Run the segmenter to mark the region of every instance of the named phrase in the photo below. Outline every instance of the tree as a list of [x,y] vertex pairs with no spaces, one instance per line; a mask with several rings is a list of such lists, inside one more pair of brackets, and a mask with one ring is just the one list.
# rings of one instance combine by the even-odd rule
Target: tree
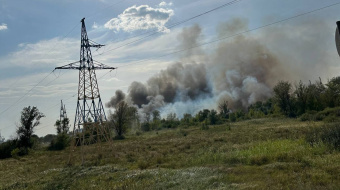
[[0,134],[0,144],[4,143],[5,142],[5,138],[1,136],[1,131]]
[[37,107],[32,106],[34,107],[29,106],[29,107],[24,107],[21,113],[20,125],[17,130],[17,134],[19,138],[19,141],[20,147],[26,148],[31,148],[32,146],[31,138],[34,132],[34,128],[38,126],[40,123],[40,119],[43,117],[45,117],[43,113],[40,112],[37,108]]
[[293,101],[291,95],[291,93],[292,87],[290,83],[286,81],[281,81],[273,88],[275,95],[275,99],[277,103],[284,115],[289,116],[294,116],[293,107]]
[[307,90],[308,88],[303,84],[301,80],[300,81],[298,85],[295,85],[295,91],[294,93],[296,97],[297,110],[297,114],[300,115],[306,112],[307,108],[308,91]]
[[110,121],[116,133],[118,138],[124,138],[123,134],[124,135],[127,132],[128,126],[133,118],[135,117],[136,109],[135,107],[129,107],[127,103],[124,101],[122,101],[117,104],[116,103],[115,111],[114,113],[110,115]]
[[202,122],[206,120],[207,118],[208,120],[208,116],[210,112],[210,110],[206,109],[202,109],[204,110],[199,111],[196,116],[197,120],[200,122]]
[[217,111],[213,109],[212,109],[209,114],[208,116],[210,124],[213,125],[217,124],[218,120],[218,118]]
[[160,112],[158,110],[154,110],[152,113],[153,118],[153,122],[158,121],[160,121],[161,117],[160,116]]
[[326,98],[325,99],[327,102],[327,106],[330,107],[335,107],[340,105],[340,77],[334,77],[326,84],[327,88],[326,92],[325,93]]
[[57,120],[55,124],[57,132],[57,134],[61,134],[62,133],[67,134],[69,130],[69,120],[68,118],[64,118],[62,121],[58,120]]
[[222,117],[227,119],[229,117],[230,109],[228,107],[228,101],[224,100],[220,102],[218,106],[219,112]]

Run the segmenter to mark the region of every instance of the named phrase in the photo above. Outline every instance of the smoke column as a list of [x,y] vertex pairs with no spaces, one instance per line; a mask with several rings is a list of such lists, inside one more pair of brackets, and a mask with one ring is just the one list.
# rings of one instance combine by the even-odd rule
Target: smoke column
[[[283,64],[281,60],[287,60],[284,56],[273,53],[259,38],[255,37],[238,36],[228,41],[222,41],[213,49],[212,53],[206,53],[202,50],[198,48],[185,52],[178,62],[174,63],[147,80],[146,83],[137,82],[133,82],[130,86],[126,95],[121,91],[117,91],[116,94],[106,106],[112,107],[119,101],[123,99],[139,108],[140,112],[148,113],[156,109],[160,111],[163,117],[172,112],[176,113],[178,117],[182,117],[184,113],[196,114],[200,109],[216,109],[219,101],[227,100],[231,109],[234,110],[241,109],[246,110],[249,105],[258,101],[262,101],[272,96],[272,87],[280,80],[285,80],[293,78],[295,68],[291,65]],[[181,42],[181,49],[193,47],[199,44],[199,40],[202,38],[201,29],[198,25],[183,29],[177,39]],[[241,19],[235,19],[231,21],[220,25],[217,30],[218,35],[223,36],[231,35],[241,31],[247,30],[248,21]],[[280,41],[284,41],[287,37],[272,28],[270,32],[280,36]],[[268,39],[274,36],[268,34]],[[304,79],[302,75],[298,80]]]

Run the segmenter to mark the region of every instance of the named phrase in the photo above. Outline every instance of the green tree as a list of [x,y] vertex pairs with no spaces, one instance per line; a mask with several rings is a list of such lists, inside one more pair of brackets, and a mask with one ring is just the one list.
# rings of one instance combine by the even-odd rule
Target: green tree
[[204,110],[199,111],[196,116],[197,120],[200,122],[202,122],[206,120],[207,118],[208,120],[208,116],[210,112],[210,110],[206,109],[202,109]]
[[136,115],[136,109],[137,108],[128,106],[128,104],[124,101],[122,101],[115,105],[115,112],[112,114],[110,114],[110,121],[113,128],[116,133],[118,139],[119,138],[124,138],[123,134],[124,135],[127,132],[128,128],[128,126],[134,118]]
[[31,138],[34,132],[34,128],[38,126],[40,123],[40,119],[43,117],[45,117],[43,113],[40,112],[37,108],[37,107],[32,106],[34,107],[29,106],[24,108],[23,109],[21,113],[20,125],[17,130],[17,134],[19,138],[19,143],[21,148],[22,147],[26,149],[32,147],[33,143],[31,142]]
[[160,121],[161,117],[160,116],[160,112],[158,110],[154,110],[152,113],[153,118],[153,122],[158,121]]
[[218,120],[218,115],[216,110],[212,109],[209,113],[208,118],[211,125],[213,125],[217,124]]
[[228,106],[228,101],[224,100],[220,102],[218,106],[219,112],[220,115],[224,118],[228,119],[229,117],[230,110]]
[[286,81],[281,81],[273,88],[275,95],[275,99],[277,103],[284,115],[292,117],[293,116],[294,116],[293,98],[291,97],[291,93],[292,87],[290,83]]
[[294,93],[296,97],[297,115],[300,115],[306,112],[307,108],[308,88],[300,80],[299,84],[295,85],[295,91]]
[[69,120],[68,118],[64,118],[62,121],[58,120],[57,120],[55,124],[57,132],[57,134],[61,134],[62,133],[67,134],[69,130]]
[[334,77],[326,84],[327,88],[325,94],[325,100],[327,104],[328,107],[333,107],[340,106],[340,77]]

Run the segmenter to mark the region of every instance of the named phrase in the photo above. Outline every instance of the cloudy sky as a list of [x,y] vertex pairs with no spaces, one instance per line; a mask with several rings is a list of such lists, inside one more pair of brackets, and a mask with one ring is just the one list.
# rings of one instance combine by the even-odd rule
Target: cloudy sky
[[[134,81],[144,82],[171,64],[183,59],[186,52],[171,54],[172,52],[191,47],[185,47],[181,42],[186,40],[179,37],[183,30],[196,25],[200,27],[201,31],[197,40],[197,45],[223,38],[225,41],[232,40],[234,35],[241,33],[243,37],[258,39],[268,48],[284,63],[284,67],[296,66],[295,72],[286,80],[302,80],[306,82],[310,80],[317,80],[320,76],[324,81],[339,74],[340,66],[334,43],[335,22],[340,19],[340,6],[336,0],[242,0],[238,1],[226,0],[173,0],[169,1],[155,0],[140,1],[134,0],[61,0],[57,1],[45,0],[0,0],[0,130],[1,134],[7,138],[14,137],[16,126],[19,120],[22,108],[29,105],[35,106],[47,116],[42,120],[35,133],[41,136],[55,132],[53,124],[59,118],[60,100],[63,100],[72,124],[75,112],[78,74],[75,70],[58,70],[50,74],[55,67],[64,65],[79,60],[80,32],[80,21],[84,16],[89,38],[96,42],[107,46],[97,50],[92,48],[93,58],[102,63],[119,68],[113,72],[101,71],[96,71],[101,95],[103,103],[107,103],[119,88],[126,93],[130,84]],[[234,19],[242,19],[246,26],[223,32],[225,26]],[[199,47],[202,52],[212,52],[219,43],[213,43]],[[283,22],[276,22],[305,13],[319,9],[323,9]],[[200,16],[204,12],[212,10],[221,5],[225,6]],[[248,32],[247,31],[274,23],[267,27]]]

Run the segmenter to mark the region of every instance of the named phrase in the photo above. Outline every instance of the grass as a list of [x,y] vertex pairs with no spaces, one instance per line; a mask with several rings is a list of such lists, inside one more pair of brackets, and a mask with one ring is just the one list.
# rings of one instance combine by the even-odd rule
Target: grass
[[[201,130],[201,126],[196,126],[180,129],[153,131],[136,135],[127,135],[125,140],[114,140],[111,145],[107,143],[87,146],[82,150],[78,147],[70,156],[70,150],[58,151],[35,150],[26,156],[15,159],[0,160],[0,189],[140,189],[338,189],[340,185],[340,153],[321,143],[311,145],[304,140],[306,135],[311,128],[321,127],[324,122],[302,122],[296,119],[277,118],[273,119],[267,118],[214,126],[209,126],[208,130]],[[83,151],[85,163],[81,165],[81,151]],[[72,165],[66,164],[70,157]]]

